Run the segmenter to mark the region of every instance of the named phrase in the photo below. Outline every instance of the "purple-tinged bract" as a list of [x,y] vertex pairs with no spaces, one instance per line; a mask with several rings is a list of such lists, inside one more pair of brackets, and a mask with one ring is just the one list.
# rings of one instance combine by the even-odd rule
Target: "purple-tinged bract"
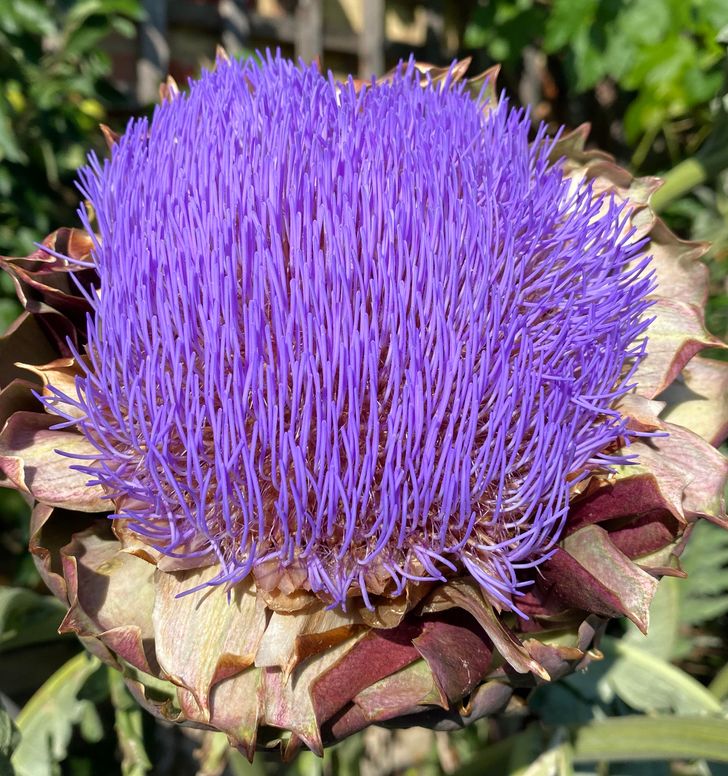
[[613,454],[631,434],[613,405],[630,388],[630,376],[644,351],[646,296],[652,286],[641,244],[631,237],[625,208],[564,176],[543,126],[529,143],[530,117],[502,102],[480,105],[456,82],[422,85],[412,63],[389,82],[360,89],[274,57],[260,64],[221,63],[184,94],[158,107],[151,121],[134,120],[103,164],[94,158],[80,176],[97,218],[95,260],[102,290],[93,303],[85,374],[78,379],[83,433],[99,450],[99,459],[82,465],[113,496],[117,516],[167,556],[220,564],[214,583],[232,583],[271,563],[299,573],[304,587],[337,604],[352,595],[398,594],[409,579],[442,579],[455,573],[471,573],[490,595],[513,609],[520,584],[516,571],[544,560],[559,537],[573,484],[593,469],[624,460]]

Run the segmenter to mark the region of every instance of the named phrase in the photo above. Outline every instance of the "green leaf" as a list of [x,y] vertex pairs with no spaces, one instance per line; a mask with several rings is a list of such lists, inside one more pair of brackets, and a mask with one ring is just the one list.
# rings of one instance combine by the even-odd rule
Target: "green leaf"
[[196,776],[217,776],[223,772],[226,766],[231,748],[226,735],[219,732],[208,731],[203,734],[201,740],[200,744],[195,753],[195,758],[199,764]]
[[102,42],[108,35],[108,26],[105,20],[97,19],[87,21],[83,26],[74,29],[67,34],[64,46],[64,52],[66,56],[80,58],[85,56]]
[[20,735],[10,716],[0,702],[0,776],[14,776],[14,772],[10,760],[12,753],[16,748],[20,739]]
[[6,107],[4,99],[0,99],[0,161],[5,160],[9,162],[24,163],[27,161],[27,156],[19,145],[12,126],[9,116],[9,112]]
[[[653,761],[696,760],[723,763],[728,763],[728,720],[723,718],[658,716],[652,717],[631,715],[596,720],[580,726],[569,728],[560,727],[555,731],[559,748],[563,747],[565,751],[554,753],[554,730],[543,730],[540,725],[532,725],[524,731],[501,740],[473,753],[473,758],[456,771],[456,776],[501,776],[513,773],[510,765],[514,758],[520,762],[520,753],[532,753],[538,767],[549,763],[557,767],[550,770],[534,770],[533,775],[545,773],[556,775],[570,772],[557,770],[558,765],[593,763],[627,763]],[[637,772],[631,768],[626,772],[631,776],[637,776]],[[530,771],[526,770],[518,772],[523,776]],[[609,769],[615,775],[621,771]]]
[[588,30],[592,23],[600,0],[554,0],[551,12],[546,26],[544,40],[544,49],[548,52],[554,52],[562,48],[569,43],[584,30]]
[[116,33],[126,38],[133,38],[136,33],[136,27],[134,23],[128,19],[123,17],[112,17],[109,22]]
[[[536,689],[529,699],[529,707],[545,724],[554,725],[563,724],[567,725],[587,722],[594,718],[594,712],[595,704],[587,699],[580,693],[571,677],[565,681],[546,683]],[[599,675],[597,666],[593,666],[588,672],[579,676],[584,680],[592,679],[595,684]]]
[[577,78],[576,87],[577,91],[585,91],[594,87],[607,73],[606,58],[602,47],[594,44],[591,30],[585,27],[579,30],[572,42],[571,51],[575,73]]
[[143,18],[143,14],[140,4],[135,0],[78,0],[72,6],[66,16],[66,26],[79,26],[86,23],[86,20],[95,15],[103,16],[120,15],[136,20]]
[[465,30],[463,43],[467,48],[485,49],[493,60],[503,63],[515,63],[521,59],[524,48],[540,35],[546,16],[544,9],[533,0],[502,0],[497,3],[490,3],[478,6],[474,11]]
[[108,678],[111,700],[115,710],[115,728],[122,757],[122,776],[142,776],[151,770],[152,766],[145,749],[143,734],[143,726],[142,711],[128,691],[120,673],[114,669],[108,668]]
[[57,629],[66,611],[61,602],[54,598],[36,593],[24,588],[0,587],[0,652],[36,643],[58,639]]
[[720,703],[706,688],[688,674],[653,654],[648,653],[628,641],[605,637],[602,648],[606,656],[613,659],[613,663],[601,680],[620,698],[633,709],[646,712],[673,712],[679,715],[688,715],[702,713],[720,714],[722,710]]
[[573,736],[573,759],[575,763],[600,761],[607,762],[622,762],[632,760],[703,760],[728,763],[728,720],[703,717],[683,717],[661,716],[655,717],[625,716],[606,719],[591,723],[575,730]]
[[511,776],[573,776],[574,772],[573,765],[573,748],[568,742],[557,743],[564,738],[563,729],[560,729],[557,740],[528,765],[515,771],[512,771]]
[[[15,300],[11,299],[0,298],[0,333],[5,331],[18,316],[22,310],[22,308]],[[0,640],[3,638],[0,634]]]
[[53,11],[51,4],[32,0],[15,0],[3,7],[3,26],[12,34],[28,33],[45,36],[52,36],[56,29]]
[[616,21],[615,28],[615,38],[630,40],[645,47],[652,46],[661,42],[668,34],[671,27],[671,11],[669,2],[649,0],[634,0],[626,5]]
[[[687,579],[681,581],[679,587],[681,596],[680,621],[682,626],[698,626],[715,619],[728,612],[728,531],[706,521],[701,521],[695,525],[681,559],[681,565],[688,575]],[[682,654],[686,654],[691,645],[683,642]]]
[[[229,760],[228,767],[232,776],[268,776],[268,772],[265,761],[261,756],[256,756],[252,764],[237,750],[232,750],[229,755]],[[292,769],[293,765],[288,767]],[[337,776],[343,776],[342,773]]]
[[711,693],[721,702],[728,699],[728,663],[726,663],[713,679],[708,688]]
[[68,661],[46,681],[32,697],[20,712],[16,722],[22,737],[19,745],[12,756],[11,761],[17,776],[57,776],[60,772],[59,763],[66,757],[68,745],[75,725],[83,723],[87,730],[94,725],[88,721],[96,715],[92,701],[79,697],[85,684],[102,666],[99,660],[83,652]]

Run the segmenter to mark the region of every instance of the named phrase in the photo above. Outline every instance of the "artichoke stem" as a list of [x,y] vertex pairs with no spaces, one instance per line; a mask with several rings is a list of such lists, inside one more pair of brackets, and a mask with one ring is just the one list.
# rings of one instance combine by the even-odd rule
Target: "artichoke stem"
[[696,158],[688,158],[664,175],[664,183],[651,197],[650,204],[655,211],[659,212],[676,199],[687,193],[707,179],[707,169],[703,162]]

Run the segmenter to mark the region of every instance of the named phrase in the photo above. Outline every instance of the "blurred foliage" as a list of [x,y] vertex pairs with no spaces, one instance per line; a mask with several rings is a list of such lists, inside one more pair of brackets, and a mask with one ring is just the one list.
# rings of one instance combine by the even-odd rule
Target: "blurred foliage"
[[544,85],[564,92],[567,99],[590,93],[606,109],[621,97],[619,139],[632,149],[633,165],[641,166],[659,135],[673,165],[686,153],[694,151],[705,138],[711,127],[710,103],[721,85],[724,50],[720,35],[728,33],[728,4],[721,0],[515,0],[494,0],[478,3],[465,30],[464,43],[468,48],[485,50],[494,61],[501,61],[511,79],[523,65],[524,50],[535,47],[550,58]]
[[[696,526],[683,558],[687,580],[665,578],[652,606],[650,636],[644,637],[629,623],[614,623],[601,645],[603,656],[589,671],[537,689],[524,705],[514,704],[504,716],[452,734],[371,729],[329,750],[322,761],[306,752],[290,765],[282,766],[275,755],[258,754],[253,765],[228,747],[223,735],[163,727],[138,707],[118,675],[81,651],[75,639],[56,635],[64,608],[45,594],[28,552],[27,504],[14,492],[0,490],[0,775],[143,776],[268,776],[285,773],[300,776],[365,776],[414,773],[430,776],[585,774],[637,776],[727,776],[728,756],[728,534],[705,522]],[[725,45],[728,41],[728,1],[719,0],[472,0],[462,4],[466,18],[461,41],[478,65],[503,62],[503,81],[514,99],[531,102],[535,118],[572,125],[589,119],[596,143],[645,174],[667,173],[669,192],[661,204],[664,217],[682,236],[711,241],[708,323],[712,331],[728,339],[728,135]],[[132,38],[140,11],[139,0],[0,0],[0,253],[22,255],[54,227],[75,224],[78,195],[74,187],[75,171],[91,148],[104,149],[97,124],[126,105],[109,82],[110,62],[102,44],[111,32]],[[0,278],[0,328],[4,329],[18,312],[7,277]]]
[[140,18],[140,3],[135,0],[0,0],[0,253],[23,256],[32,249],[32,243],[60,224],[74,223],[78,196],[73,184],[76,171],[92,147],[102,144],[97,124],[105,119],[108,105],[120,104],[121,96],[109,85],[110,59],[99,44],[113,32],[130,37],[135,34],[134,19]]
[[19,734],[16,726],[4,706],[0,702],[0,776],[12,776],[13,769],[10,763],[10,758],[19,741]]

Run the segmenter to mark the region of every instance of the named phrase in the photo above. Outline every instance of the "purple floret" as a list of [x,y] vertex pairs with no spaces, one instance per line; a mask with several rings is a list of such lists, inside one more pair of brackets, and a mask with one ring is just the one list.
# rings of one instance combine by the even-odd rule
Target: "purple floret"
[[409,579],[438,580],[464,571],[511,609],[521,586],[518,572],[547,558],[563,527],[573,483],[595,468],[625,462],[615,451],[631,435],[613,404],[630,389],[631,374],[644,353],[646,296],[652,285],[641,244],[628,232],[626,209],[565,177],[561,166],[547,160],[553,145],[542,126],[530,144],[530,118],[503,100],[485,110],[457,83],[421,85],[411,62],[389,83],[358,89],[270,56],[263,64],[223,62],[192,85],[190,93],[158,106],[151,121],[133,120],[104,163],[92,158],[80,179],[97,217],[95,257],[101,292],[93,301],[85,374],[77,380],[85,416],[79,427],[99,450],[99,460],[78,465],[115,498],[116,514],[160,552],[192,563],[220,565],[212,584],[235,584],[263,563],[304,571],[308,587],[335,604],[361,593],[366,603],[388,578],[400,592]]

